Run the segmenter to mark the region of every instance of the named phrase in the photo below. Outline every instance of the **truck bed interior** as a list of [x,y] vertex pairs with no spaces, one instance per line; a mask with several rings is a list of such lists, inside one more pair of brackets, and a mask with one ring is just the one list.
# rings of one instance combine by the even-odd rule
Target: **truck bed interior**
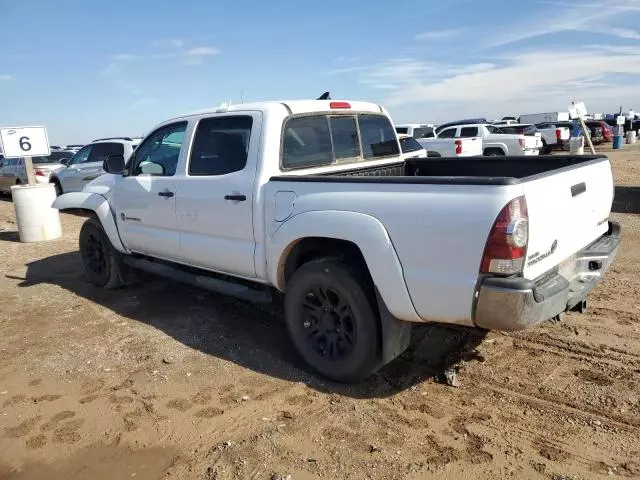
[[607,157],[603,155],[584,155],[580,156],[562,155],[550,156],[503,156],[481,157],[451,158],[443,157],[412,159],[396,163],[373,167],[363,167],[316,175],[286,175],[271,177],[272,181],[332,182],[345,183],[402,183],[500,185],[515,184],[525,180],[531,180],[559,170],[571,169],[602,161],[607,161]]

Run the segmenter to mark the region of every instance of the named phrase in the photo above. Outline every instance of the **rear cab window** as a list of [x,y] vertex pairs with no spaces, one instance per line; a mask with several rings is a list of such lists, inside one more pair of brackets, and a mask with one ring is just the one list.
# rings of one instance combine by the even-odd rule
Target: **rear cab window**
[[310,115],[292,116],[285,121],[282,143],[282,169],[286,170],[342,164],[358,163],[369,160],[399,156],[400,152],[396,131],[386,116],[374,114],[340,114],[328,113]]

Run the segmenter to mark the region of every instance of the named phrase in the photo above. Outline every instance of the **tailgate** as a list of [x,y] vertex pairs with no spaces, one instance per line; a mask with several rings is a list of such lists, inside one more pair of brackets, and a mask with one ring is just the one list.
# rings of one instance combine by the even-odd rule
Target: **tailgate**
[[461,139],[462,143],[462,151],[461,156],[478,156],[482,155],[483,151],[482,144],[482,137],[476,137],[474,138],[467,138]]
[[525,135],[524,138],[524,149],[529,150],[533,150],[542,146],[542,142],[538,135],[532,136],[534,135]]
[[567,127],[559,127],[560,132],[561,131],[560,135],[560,139],[563,140],[568,140],[570,137],[570,129]]
[[523,273],[526,278],[533,280],[561,263],[588,245],[608,230],[608,219],[613,199],[613,181],[609,159],[603,158],[559,170],[537,179],[526,181],[522,184],[527,204],[529,219],[529,243],[526,262]]

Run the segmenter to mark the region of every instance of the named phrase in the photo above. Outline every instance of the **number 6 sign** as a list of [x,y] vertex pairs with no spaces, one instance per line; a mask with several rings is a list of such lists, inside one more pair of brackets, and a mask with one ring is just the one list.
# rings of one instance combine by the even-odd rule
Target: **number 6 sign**
[[4,157],[9,158],[23,157],[46,156],[50,154],[49,144],[45,127],[16,127],[12,128],[0,128],[0,144]]

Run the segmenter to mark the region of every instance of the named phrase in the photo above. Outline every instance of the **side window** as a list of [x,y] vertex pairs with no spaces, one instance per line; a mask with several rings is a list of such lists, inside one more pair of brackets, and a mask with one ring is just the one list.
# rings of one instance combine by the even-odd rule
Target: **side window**
[[388,118],[382,115],[360,115],[358,118],[363,154],[365,159],[379,158],[388,156],[399,155],[400,153],[399,145],[396,133]]
[[333,163],[333,158],[328,120],[327,116],[311,116],[307,117],[294,117],[287,121],[285,125],[282,151],[284,168],[298,168],[327,165]]
[[137,148],[133,157],[133,161],[131,175],[174,176],[177,167],[179,156],[188,122],[185,121],[165,126],[157,130],[152,134]]
[[427,136],[431,134],[432,137],[433,131],[434,129],[430,127],[425,127],[423,128],[418,128],[414,130],[413,137],[416,138],[427,138]]
[[89,158],[87,161],[89,163],[97,162],[102,163],[106,160],[107,155],[112,154],[117,154],[124,155],[124,148],[122,144],[118,143],[99,143],[93,145],[93,148]]
[[463,128],[462,128],[460,133],[460,137],[463,138],[477,137],[478,135],[478,128],[476,127],[465,127]]
[[227,174],[243,170],[247,162],[247,156],[253,120],[252,116],[228,116],[204,119],[199,122],[195,135],[190,158],[188,173],[194,176],[210,176]]
[[438,134],[438,138],[454,138],[457,129],[454,127],[455,128],[450,128],[444,130]]
[[360,157],[360,148],[358,138],[358,134],[355,117],[351,116],[334,116],[330,118],[330,128],[333,142],[334,156],[336,162],[345,159],[352,159],[355,157]]
[[69,165],[75,165],[87,162],[93,148],[93,145],[88,145],[79,150],[72,158]]

